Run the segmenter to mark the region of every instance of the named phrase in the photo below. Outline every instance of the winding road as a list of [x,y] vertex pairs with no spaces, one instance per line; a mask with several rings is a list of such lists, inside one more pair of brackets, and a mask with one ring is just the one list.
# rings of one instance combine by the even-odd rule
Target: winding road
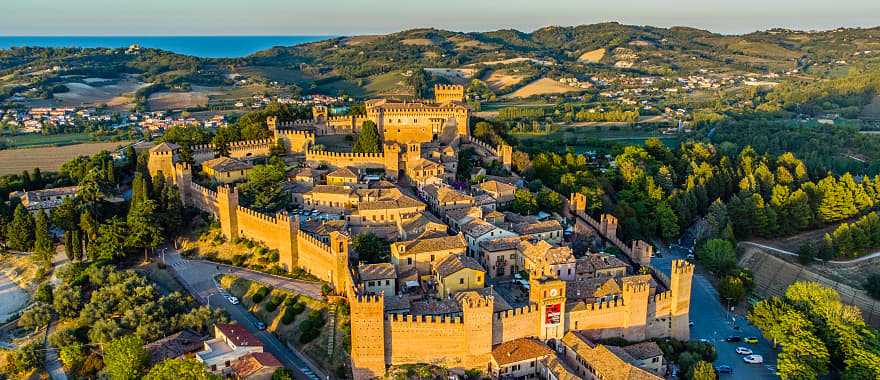
[[[844,264],[842,265],[854,264],[865,261],[877,258],[880,258],[880,251],[873,253],[850,260],[841,261],[833,260],[828,260],[817,259],[815,260],[833,264]],[[755,242],[745,241],[738,244],[744,245],[748,245],[765,249],[782,254],[795,257],[799,256],[797,253],[788,251],[770,246]]]

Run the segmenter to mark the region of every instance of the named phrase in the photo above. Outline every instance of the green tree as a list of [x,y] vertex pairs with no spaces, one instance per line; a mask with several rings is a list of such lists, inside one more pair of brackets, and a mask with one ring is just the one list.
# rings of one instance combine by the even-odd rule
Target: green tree
[[38,330],[43,327],[47,326],[51,318],[51,307],[44,303],[38,303],[24,311],[18,321],[18,325],[22,327]]
[[31,214],[25,208],[22,204],[18,204],[14,211],[12,220],[6,227],[6,242],[10,249],[20,251],[29,251],[33,247],[35,222]]
[[563,200],[559,193],[556,192],[549,189],[541,189],[537,194],[537,202],[540,209],[549,213],[560,212],[562,211]]
[[74,342],[61,348],[59,352],[59,357],[65,368],[69,371],[76,372],[84,362],[85,358],[85,352],[83,344],[78,342]]
[[718,289],[719,297],[722,301],[727,302],[729,301],[734,304],[744,300],[746,293],[746,289],[741,279],[737,276],[728,275],[722,279]]
[[273,374],[271,380],[293,380],[294,378],[292,371],[286,368],[278,368]]
[[36,256],[43,264],[47,266],[51,264],[52,257],[54,254],[54,248],[51,235],[50,235],[48,218],[43,211],[39,211],[36,218],[34,235],[35,237],[34,252]]
[[143,378],[143,380],[210,380],[219,379],[219,377],[208,372],[204,364],[193,359],[171,359],[159,363],[150,369],[148,373]]
[[111,380],[132,380],[139,379],[143,374],[149,359],[149,353],[144,349],[142,340],[138,337],[134,335],[127,335],[110,342],[103,347],[103,359],[105,366],[105,372]]
[[52,303],[53,308],[58,315],[67,318],[72,318],[77,316],[82,306],[82,301],[81,290],[79,286],[62,283],[57,285],[54,291]]
[[154,200],[146,200],[139,204],[132,203],[127,219],[126,224],[129,230],[128,235],[125,241],[127,246],[131,248],[140,248],[144,250],[145,261],[148,260],[148,251],[158,246],[161,242],[163,237],[156,210],[156,206]]
[[721,239],[710,239],[701,247],[697,251],[697,259],[713,272],[723,274],[728,273],[736,267],[736,257],[733,244],[729,241]]
[[285,178],[285,172],[283,164],[270,164],[266,165],[256,165],[248,174],[247,181],[238,187],[241,201],[245,205],[262,212],[271,213],[277,212],[287,206],[291,200],[289,195],[283,191],[282,184]]
[[357,140],[352,149],[352,152],[357,153],[381,153],[381,139],[376,125],[373,121],[367,120],[363,124]]
[[666,202],[660,202],[656,209],[656,214],[660,230],[660,235],[664,240],[669,241],[678,236],[679,232],[678,217]]
[[124,221],[119,218],[115,217],[98,226],[96,238],[88,247],[88,254],[91,259],[95,259],[99,258],[110,259],[124,256],[124,250],[126,241],[129,231]]
[[516,190],[514,200],[511,206],[511,209],[516,212],[525,215],[531,215],[536,213],[539,209],[537,198],[535,195],[526,189],[521,188]]
[[352,249],[358,253],[359,260],[368,263],[380,263],[389,262],[390,258],[390,242],[371,232],[358,234],[352,241]]

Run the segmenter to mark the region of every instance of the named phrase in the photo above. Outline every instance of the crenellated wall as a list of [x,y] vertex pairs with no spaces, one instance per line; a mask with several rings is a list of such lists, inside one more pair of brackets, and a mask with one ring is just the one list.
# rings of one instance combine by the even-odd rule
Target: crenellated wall
[[495,313],[492,326],[493,336],[493,345],[520,338],[527,337],[534,337],[539,335],[541,315],[540,308],[535,303],[531,305]]
[[310,163],[317,164],[324,163],[331,166],[338,167],[375,168],[384,168],[387,176],[394,178],[398,177],[400,169],[400,147],[395,144],[385,144],[383,153],[354,153],[306,150],[306,161]]

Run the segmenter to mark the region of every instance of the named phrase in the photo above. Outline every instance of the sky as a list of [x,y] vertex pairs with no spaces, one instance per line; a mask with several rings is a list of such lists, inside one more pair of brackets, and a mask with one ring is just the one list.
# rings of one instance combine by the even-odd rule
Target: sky
[[612,21],[628,24],[660,26],[689,26],[727,34],[736,34],[781,27],[805,30],[880,26],[880,0],[561,0],[182,0],[2,0],[0,11],[0,35],[350,35],[388,33],[416,27],[430,27],[459,31],[484,31],[512,28],[527,32],[549,25],[566,26]]

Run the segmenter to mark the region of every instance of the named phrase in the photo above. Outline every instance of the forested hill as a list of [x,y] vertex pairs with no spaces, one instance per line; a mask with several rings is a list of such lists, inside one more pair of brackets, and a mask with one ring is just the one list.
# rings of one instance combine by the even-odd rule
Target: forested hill
[[481,33],[463,33],[432,29],[416,29],[380,36],[345,37],[298,46],[273,48],[241,60],[254,64],[310,63],[336,69],[339,75],[351,78],[372,75],[407,66],[422,67],[453,67],[521,58],[533,58],[555,65],[578,65],[586,63],[614,66],[627,66],[632,63],[631,69],[658,74],[681,74],[703,69],[727,71],[773,71],[809,68],[811,64],[832,62],[840,60],[859,60],[860,52],[880,49],[880,28],[862,29],[839,29],[831,31],[811,32],[776,29],[737,36],[723,35],[686,27],[663,28],[606,23],[569,27],[546,27],[527,34],[513,29]]

